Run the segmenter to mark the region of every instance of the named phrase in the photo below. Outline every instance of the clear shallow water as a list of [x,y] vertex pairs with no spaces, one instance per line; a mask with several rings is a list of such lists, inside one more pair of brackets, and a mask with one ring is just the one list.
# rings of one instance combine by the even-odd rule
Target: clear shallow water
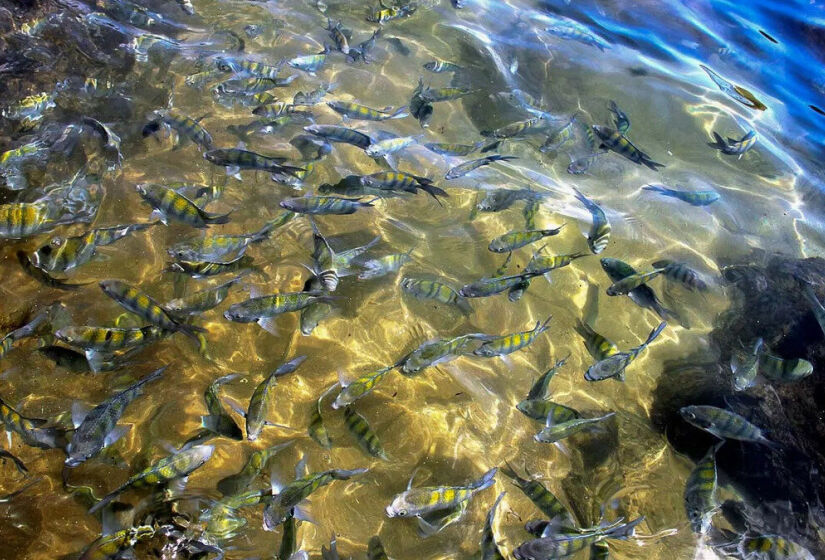
[[[338,251],[382,237],[369,256],[413,251],[400,273],[373,280],[341,279],[335,313],[308,336],[301,336],[296,313],[278,318],[279,336],[223,319],[225,304],[195,320],[208,330],[208,358],[178,334],[141,351],[128,368],[100,374],[70,372],[39,356],[31,340],[5,357],[2,396],[30,417],[52,417],[70,409],[75,400],[97,404],[131,379],[170,363],[169,371],[128,408],[122,420],[134,427],[114,448],[121,460],[92,460],[70,473],[72,483],[90,486],[99,497],[144,464],[165,454],[164,441],[178,446],[197,431],[207,384],[230,371],[244,374],[223,393],[245,404],[262,377],[291,356],[308,355],[305,365],[276,385],[273,421],[293,429],[269,427],[255,443],[215,439],[215,456],[190,478],[186,493],[216,498],[215,482],[239,470],[250,452],[295,437],[296,443],[273,459],[272,467],[287,479],[301,455],[311,469],[371,467],[367,475],[318,490],[309,509],[318,524],[300,524],[298,544],[314,556],[335,532],[343,556],[363,557],[370,536],[380,535],[391,558],[468,558],[475,554],[483,521],[498,492],[506,490],[496,525],[497,538],[508,553],[527,537],[520,526],[540,513],[506,477],[474,498],[462,521],[427,539],[418,538],[412,521],[386,518],[383,511],[417,467],[416,484],[459,484],[507,461],[540,478],[585,524],[598,522],[599,506],[617,489],[624,491],[611,518],[646,516],[635,541],[611,541],[611,554],[618,559],[714,557],[689,530],[681,496],[693,462],[675,452],[648,419],[663,362],[704,351],[714,358],[706,339],[716,317],[728,307],[728,294],[719,284],[700,296],[657,280],[654,289],[689,322],[689,330],[672,321],[659,339],[629,368],[626,382],[587,383],[581,375],[592,362],[574,328],[583,311],[589,282],[600,286],[597,330],[624,350],[640,344],[659,320],[656,314],[602,293],[610,283],[592,254],[554,273],[551,284],[538,277],[519,303],[500,295],[472,301],[472,314],[402,295],[398,282],[402,276],[438,278],[456,287],[493,274],[505,258],[486,250],[491,238],[524,226],[521,201],[503,212],[471,214],[481,190],[530,187],[543,195],[537,227],[566,226],[546,243],[551,254],[585,251],[589,213],[573,198],[573,186],[600,203],[614,228],[604,256],[620,258],[642,270],[659,257],[683,260],[712,278],[718,276],[717,263],[734,261],[755,249],[805,257],[821,252],[820,210],[815,205],[824,119],[807,105],[823,106],[814,35],[822,6],[789,4],[743,7],[724,3],[605,5],[468,2],[462,11],[443,1],[406,19],[385,24],[369,64],[349,64],[339,52],[313,77],[302,73],[290,87],[273,90],[284,101],[325,81],[339,84],[327,99],[352,100],[374,108],[407,105],[419,76],[435,88],[455,83],[479,91],[461,100],[437,104],[428,130],[411,118],[375,123],[344,123],[369,133],[423,134],[426,142],[475,143],[480,132],[530,117],[493,93],[519,88],[541,101],[541,108],[564,120],[576,113],[582,123],[610,124],[607,102],[614,99],[632,120],[628,137],[665,167],[656,173],[611,153],[599,156],[584,176],[565,172],[571,160],[591,153],[580,138],[549,155],[538,151],[544,134],[505,142],[499,152],[519,159],[483,168],[457,181],[442,180],[449,167],[470,158],[444,158],[415,145],[398,155],[398,169],[429,177],[450,194],[441,207],[425,195],[383,200],[350,216],[319,216],[315,222]],[[147,61],[118,74],[93,65],[81,76],[124,79],[129,112],[102,103],[96,116],[123,137],[124,168],[103,177],[104,197],[95,226],[146,221],[151,209],[140,201],[133,185],[145,182],[223,182],[223,171],[206,161],[192,144],[179,149],[139,134],[149,112],[167,105],[202,120],[219,148],[238,144],[226,127],[250,122],[250,107],[227,108],[213,101],[209,88],[191,89],[183,80],[198,70],[198,48],[175,55],[166,73]],[[340,411],[323,411],[335,445],[328,452],[304,435],[317,397],[342,375],[350,379],[392,363],[426,340],[475,332],[502,334],[525,330],[552,314],[550,331],[506,360],[463,357],[411,379],[394,373],[356,406],[378,435],[390,459],[382,462],[365,455],[346,431]],[[352,30],[356,42],[367,39],[377,26],[364,21],[365,5],[329,2],[324,15],[310,2],[204,2],[194,3],[199,16],[186,19],[173,3],[152,6],[197,28],[242,30],[248,23],[263,26],[262,35],[245,39],[248,58],[267,62],[320,50],[329,39],[323,29],[327,15]],[[11,450],[43,481],[4,507],[5,558],[54,558],[79,551],[100,534],[100,523],[61,487],[62,452],[29,449],[15,439]],[[175,223],[128,236],[71,276],[76,283],[114,277],[135,284],[161,302],[211,283],[165,273],[168,246],[203,233]],[[10,328],[31,308],[60,299],[78,324],[110,325],[122,310],[93,284],[70,294],[44,288],[22,272],[13,254],[41,246],[53,233],[3,245],[4,315]],[[532,440],[541,426],[514,409],[537,376],[569,353],[568,362],[551,384],[553,400],[591,416],[616,411],[605,435],[572,437],[562,449]],[[248,252],[264,272],[247,280],[265,293],[301,290],[307,278],[313,239],[308,220],[299,216]],[[229,178],[224,195],[209,211],[233,211],[230,222],[209,232],[252,232],[280,213],[279,201],[299,194],[259,173],[244,170],[242,182]],[[306,192],[350,174],[370,174],[383,169],[356,147],[338,144],[305,180]],[[272,557],[281,535],[261,530],[259,507],[242,510],[250,520],[242,535],[224,544],[228,558]],[[606,51],[543,33],[553,13],[581,21],[611,45]],[[639,189],[649,183],[717,191],[721,200],[704,209]],[[747,109],[718,91],[699,63],[749,90],[769,108],[763,112]],[[740,158],[722,155],[707,146],[711,131],[739,138],[750,128],[757,132],[757,146]],[[249,137],[246,147],[262,154],[295,153],[287,142],[301,130],[293,124],[273,133]],[[421,65],[437,57],[463,66],[461,74],[430,74]],[[340,124],[341,118],[321,104],[312,109],[316,123]],[[529,246],[514,253],[509,270],[523,269],[533,252]],[[59,65],[56,74],[35,77],[43,90],[72,70]],[[720,477],[724,496],[735,495],[735,474]],[[20,480],[9,463],[3,488],[18,488]],[[77,169],[54,164],[49,171],[64,180]],[[400,55],[386,39],[398,37],[411,52]],[[142,490],[123,496],[133,505],[149,494]],[[204,41],[204,33],[181,33],[178,40]],[[243,289],[231,292],[229,304],[247,299]],[[54,232],[80,234],[83,225]]]

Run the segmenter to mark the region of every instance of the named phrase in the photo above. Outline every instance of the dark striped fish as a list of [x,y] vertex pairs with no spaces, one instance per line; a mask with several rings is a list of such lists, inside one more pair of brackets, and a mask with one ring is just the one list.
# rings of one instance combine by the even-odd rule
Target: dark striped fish
[[238,78],[257,78],[276,79],[282,67],[282,62],[274,66],[254,61],[224,56],[215,57],[216,68],[222,72],[235,74]]
[[576,525],[569,511],[559,499],[555,496],[538,480],[521,478],[507,462],[506,467],[502,469],[502,473],[510,478],[534,504],[534,505],[546,515],[550,521],[557,521],[563,527],[570,528],[574,528]]
[[486,297],[504,292],[515,287],[523,287],[525,282],[540,274],[533,272],[526,272],[517,275],[488,278],[484,278],[476,282],[463,286],[459,291],[459,295],[469,298]]
[[489,251],[500,253],[512,251],[545,238],[545,237],[558,235],[561,231],[564,225],[557,228],[537,230],[519,231],[509,232],[494,239],[490,243],[488,247]]
[[444,304],[457,306],[463,313],[471,313],[472,309],[466,298],[461,295],[448,285],[438,281],[410,278],[406,277],[401,279],[400,286],[404,292],[418,299],[430,299]]
[[614,116],[614,122],[616,129],[619,133],[624,135],[630,128],[631,124],[627,114],[619,108],[615,101],[609,100],[608,109]]
[[437,196],[442,196],[446,197],[449,195],[444,190],[438,187],[434,186],[432,180],[427,178],[394,171],[380,172],[370,175],[361,177],[361,182],[364,186],[380,190],[408,192],[414,194],[420,190],[425,192],[437,200]]
[[19,435],[23,442],[27,445],[43,449],[65,448],[67,444],[66,433],[62,428],[44,426],[49,422],[44,419],[26,417],[22,415],[0,398],[0,417],[7,433],[13,432]]
[[175,110],[167,110],[159,111],[159,116],[155,119],[149,122],[143,129],[143,136],[145,137],[157,132],[161,125],[165,125],[174,131],[178,136],[178,145],[180,146],[182,142],[190,141],[196,144],[201,148],[207,150],[211,149],[213,142],[211,134],[196,120]]
[[151,326],[136,328],[118,328],[87,326],[68,326],[58,330],[53,334],[57,339],[73,347],[89,351],[110,353],[147,344],[163,338],[168,333],[158,326]]
[[551,423],[549,416],[547,425],[538,433],[534,437],[535,441],[542,443],[555,443],[570,436],[585,430],[588,430],[614,416],[616,412],[611,412],[603,416],[595,418],[576,418],[563,422]]
[[217,261],[219,262],[205,260],[197,261],[180,260],[170,264],[167,270],[189,275],[194,278],[203,278],[253,268],[254,259],[248,255],[240,254],[233,259],[228,261]]
[[706,454],[695,466],[688,477],[684,492],[684,500],[686,513],[694,533],[703,534],[709,529],[713,516],[717,509],[715,494],[717,483],[717,477],[715,456],[718,450],[725,442],[720,442],[709,450]]
[[798,381],[812,374],[813,372],[813,365],[809,361],[800,358],[790,359],[783,359],[769,353],[764,352],[759,355],[759,371],[768,379],[782,383],[790,383]]
[[591,127],[601,141],[600,149],[609,149],[637,164],[646,166],[652,170],[656,171],[665,165],[654,161],[644,152],[638,148],[619,132],[608,127],[597,125]]
[[394,119],[403,118],[409,115],[408,107],[400,107],[396,109],[389,107],[379,110],[373,109],[356,103],[339,101],[326,102],[330,108],[344,117],[357,120],[382,121],[390,119]]
[[126,482],[110,493],[90,508],[89,513],[94,513],[107,505],[118,496],[129,488],[135,488],[161,485],[176,479],[184,478],[207,462],[211,457],[215,447],[210,445],[198,445],[174,453],[157,461],[145,469],[130,477]]
[[683,419],[690,424],[719,438],[761,443],[778,449],[779,445],[766,438],[762,430],[739,415],[721,408],[705,405],[694,405],[681,408],[679,412]]
[[245,416],[247,437],[248,441],[256,441],[264,427],[268,423],[267,419],[270,415],[272,402],[270,394],[274,387],[278,378],[283,376],[296,370],[306,358],[306,356],[300,356],[280,366],[270,374],[258,385],[253,393]]
[[203,229],[211,224],[223,224],[228,222],[230,213],[220,215],[207,212],[198,206],[191,200],[172,189],[156,184],[140,184],[136,186],[136,190],[145,201],[154,208],[153,214],[158,215],[160,221],[166,224],[170,218]]
[[350,406],[346,406],[344,410],[344,417],[346,426],[358,443],[361,448],[368,454],[374,457],[384,460],[389,460],[381,444],[379,439],[365,418],[359,414]]
[[556,361],[554,365],[538,378],[533,384],[527,395],[526,399],[545,399],[550,397],[549,384],[558,371],[565,365],[569,356],[568,356],[557,361]]
[[353,404],[354,402],[370,393],[386,376],[396,366],[388,366],[371,373],[365,374],[350,382],[338,381],[342,388],[332,405],[332,408],[336,409]]
[[714,131],[713,134],[715,141],[707,144],[711,147],[720,150],[723,154],[732,155],[738,155],[740,158],[755,145],[757,139],[755,131],[750,131],[744,136],[738,140],[729,137],[726,139],[722,138],[719,134]]
[[243,433],[233,418],[225,409],[220,399],[219,391],[221,386],[239,377],[239,374],[228,374],[214,380],[207,388],[204,394],[204,398],[208,414],[200,417],[201,426],[210,433],[238,441],[243,440]]
[[535,420],[540,421],[546,425],[553,425],[565,423],[580,418],[579,413],[575,410],[546,399],[536,398],[521,400],[515,407],[526,416]]
[[66,448],[67,457],[65,461],[66,467],[73,468],[94,457],[121,437],[129,429],[117,427],[117,423],[130,403],[142,394],[144,385],[159,378],[165,370],[164,366],[98,405],[81,419],[80,413],[73,410],[73,420],[75,428],[72,438]]
[[322,410],[322,403],[324,399],[337,385],[333,385],[322,393],[316,401],[312,412],[308,429],[309,436],[317,443],[325,449],[330,449],[332,446],[332,442],[323,419]]
[[130,224],[94,229],[82,235],[68,238],[55,237],[47,244],[42,246],[31,255],[32,263],[39,268],[48,272],[67,272],[88,262],[93,258],[98,247],[109,245],[123,238],[133,232],[144,230],[154,225],[154,222],[144,224]]
[[664,269],[662,273],[668,279],[679,283],[690,290],[696,290],[703,292],[708,291],[708,285],[697,272],[690,268],[687,264],[670,260],[659,260],[652,263],[652,267]]
[[587,381],[599,381],[610,378],[614,378],[619,381],[623,382],[625,378],[625,370],[663,331],[667,324],[662,322],[650,332],[648,338],[640,345],[626,352],[617,352],[606,357],[598,361],[587,369],[584,376]]
[[138,289],[118,280],[103,280],[99,284],[104,293],[113,299],[124,308],[150,323],[166,331],[175,332],[179,331],[197,339],[196,332],[207,332],[203,328],[177,322],[153,299]]
[[341,215],[353,214],[360,208],[371,207],[377,199],[373,199],[366,201],[361,201],[361,197],[352,199],[332,196],[308,196],[297,198],[289,198],[280,202],[280,206],[293,212],[307,214],[326,215],[330,214]]
[[356,130],[340,126],[330,125],[312,125],[303,128],[306,132],[320,137],[330,142],[351,144],[365,150],[372,142],[371,138],[367,135]]
[[231,475],[220,480],[217,484],[218,490],[225,496],[231,496],[239,494],[250,487],[250,486],[277,453],[289,446],[294,442],[288,441],[283,443],[266,448],[253,451],[249,456],[244,466],[238,473]]
[[227,167],[227,174],[240,179],[240,169],[260,170],[273,173],[286,173],[294,176],[298,172],[304,171],[303,168],[285,165],[286,158],[266,156],[250,151],[237,148],[217,149],[206,152],[203,157],[215,165]]
[[803,546],[797,543],[776,535],[765,535],[761,536],[746,536],[741,539],[738,546],[738,550],[742,557],[751,560],[815,560],[813,554]]
[[609,242],[611,227],[605,213],[600,206],[591,200],[584,196],[581,192],[574,188],[575,196],[578,201],[581,202],[590,213],[592,218],[592,222],[590,230],[587,237],[589,248],[593,254],[599,254],[604,250]]
[[537,337],[549,329],[549,322],[552,317],[548,317],[544,322],[538,321],[533,329],[529,331],[519,332],[495,338],[485,342],[472,353],[477,356],[490,357],[507,355],[525,347],[535,341]]
[[222,284],[195,292],[189,295],[174,299],[164,303],[163,308],[176,317],[183,317],[199,313],[213,309],[222,303],[228,295],[230,289],[246,276],[246,274],[241,274]]
[[261,242],[269,238],[273,231],[291,220],[294,214],[290,212],[284,212],[279,216],[267,223],[259,230],[253,233],[230,235],[224,234],[207,236],[191,241],[182,242],[172,246],[167,251],[174,259],[193,261],[220,261],[229,255],[238,256],[238,253],[244,251],[249,245]]

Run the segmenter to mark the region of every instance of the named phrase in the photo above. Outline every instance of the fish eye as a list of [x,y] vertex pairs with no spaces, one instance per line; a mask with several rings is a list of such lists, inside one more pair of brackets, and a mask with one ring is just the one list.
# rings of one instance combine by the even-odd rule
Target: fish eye
[[406,516],[407,516],[407,510],[403,509],[402,509],[398,511],[398,515],[403,517]]
[[52,252],[52,248],[50,245],[46,245],[42,247],[41,247],[39,251],[37,252],[44,254],[44,255],[48,255]]

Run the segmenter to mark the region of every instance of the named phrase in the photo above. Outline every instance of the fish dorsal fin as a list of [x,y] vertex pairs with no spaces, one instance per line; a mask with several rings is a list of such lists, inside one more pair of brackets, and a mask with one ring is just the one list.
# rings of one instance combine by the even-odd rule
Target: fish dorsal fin
[[415,477],[420,467],[416,467],[412,473],[408,482],[407,489],[408,490],[412,489],[412,484]]
[[344,389],[351,383],[345,377],[345,375],[342,369],[338,369],[337,371],[338,379],[338,384],[342,387],[340,388]]

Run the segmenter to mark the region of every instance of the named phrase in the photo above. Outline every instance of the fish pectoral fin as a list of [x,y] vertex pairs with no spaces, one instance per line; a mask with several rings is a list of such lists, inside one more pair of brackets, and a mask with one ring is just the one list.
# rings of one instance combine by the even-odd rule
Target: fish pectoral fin
[[318,522],[314,518],[303,506],[297,506],[293,508],[293,517],[297,520],[304,521],[312,524],[317,526]]
[[235,400],[230,397],[224,396],[220,400],[225,403],[229,408],[240,415],[245,418],[247,413],[245,409]]
[[155,209],[150,213],[149,220],[155,220],[159,221],[165,225],[168,225],[167,217],[164,213],[157,209]]
[[90,407],[87,405],[78,401],[74,401],[71,407],[71,417],[72,423],[75,429],[80,426],[90,411]]
[[104,440],[104,447],[108,447],[112,445],[129,432],[132,426],[130,424],[126,425],[118,425],[112,430],[107,435]]
[[277,326],[275,323],[275,317],[266,317],[264,318],[259,318],[256,322],[261,328],[270,334],[274,336],[278,336],[278,331]]

